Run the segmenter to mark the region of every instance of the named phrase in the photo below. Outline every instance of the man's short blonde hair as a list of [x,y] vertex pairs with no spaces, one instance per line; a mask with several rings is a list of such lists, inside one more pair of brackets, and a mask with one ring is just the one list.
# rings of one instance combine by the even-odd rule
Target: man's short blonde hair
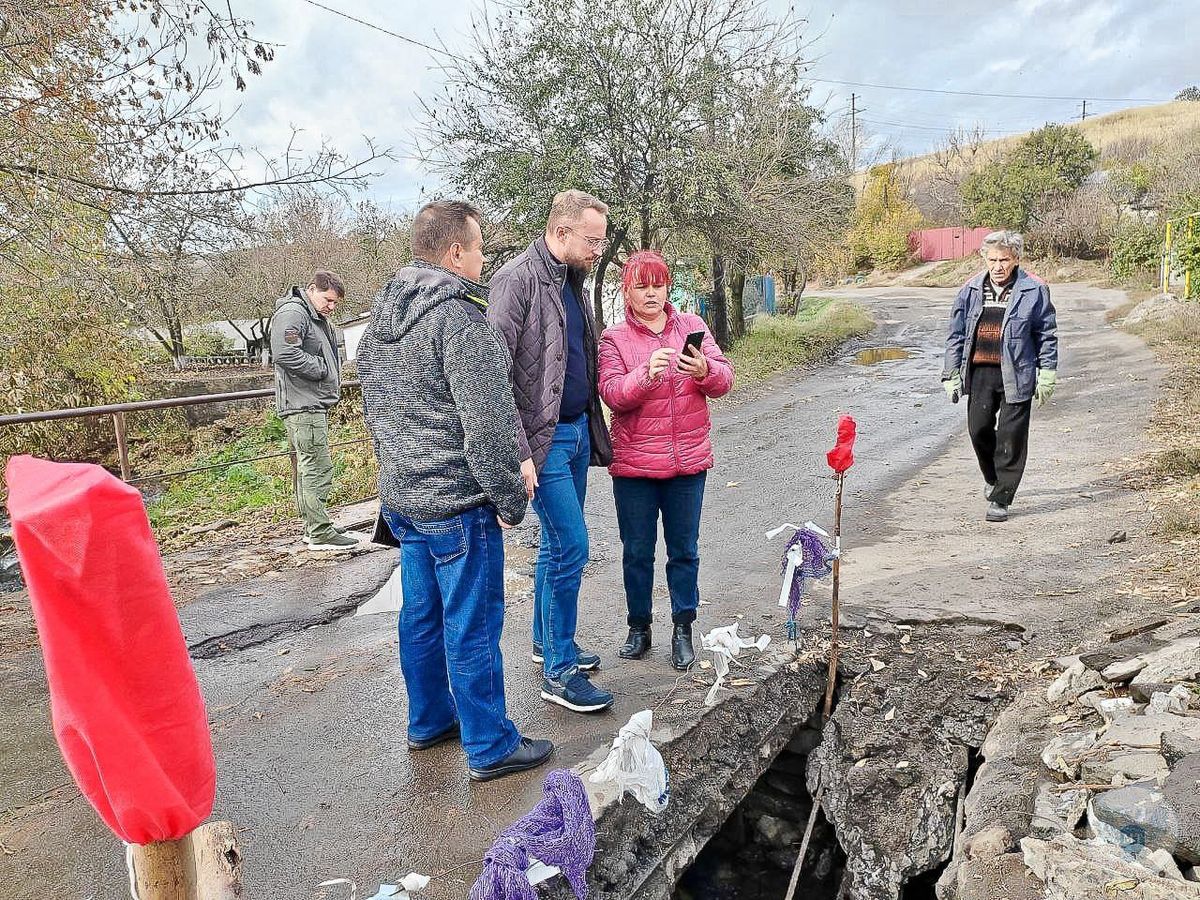
[[585,211],[591,209],[596,211],[603,215],[607,215],[609,209],[608,205],[594,196],[583,191],[575,189],[571,189],[560,192],[554,197],[549,216],[547,226],[548,230],[561,225],[567,225],[578,223],[582,218]]

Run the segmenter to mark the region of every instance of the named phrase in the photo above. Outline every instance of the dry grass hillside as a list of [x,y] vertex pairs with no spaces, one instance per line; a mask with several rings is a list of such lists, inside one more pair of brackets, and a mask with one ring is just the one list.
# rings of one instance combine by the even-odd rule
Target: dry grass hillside
[[[1102,159],[1125,155],[1123,151],[1127,148],[1139,144],[1169,144],[1200,132],[1200,102],[1177,101],[1163,104],[1133,108],[1095,117],[1073,125],[1100,151]],[[901,166],[906,175],[916,179],[929,174],[937,164],[937,155],[932,153],[901,161]],[[999,156],[1019,142],[1026,135],[1014,135],[982,143],[979,147],[979,154],[986,159]]]

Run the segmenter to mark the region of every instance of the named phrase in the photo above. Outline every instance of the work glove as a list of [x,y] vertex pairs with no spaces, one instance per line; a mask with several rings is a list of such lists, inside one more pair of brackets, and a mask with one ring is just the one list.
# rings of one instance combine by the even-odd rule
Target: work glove
[[1053,395],[1056,383],[1056,370],[1039,370],[1034,393],[1034,397],[1039,408],[1043,406]]
[[945,391],[949,399],[954,403],[958,403],[961,395],[962,384],[960,372],[956,369],[949,378],[943,379],[942,384]]

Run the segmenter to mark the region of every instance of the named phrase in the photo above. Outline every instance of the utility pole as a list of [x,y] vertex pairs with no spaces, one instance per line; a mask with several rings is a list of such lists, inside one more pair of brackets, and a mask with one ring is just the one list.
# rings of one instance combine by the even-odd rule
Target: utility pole
[[1087,104],[1088,102],[1085,98],[1082,102],[1081,122],[1085,121],[1088,115],[1087,108]]
[[851,127],[850,160],[852,173],[856,171],[857,167],[857,121],[856,123],[857,112],[856,105],[857,95],[852,92],[851,99]]

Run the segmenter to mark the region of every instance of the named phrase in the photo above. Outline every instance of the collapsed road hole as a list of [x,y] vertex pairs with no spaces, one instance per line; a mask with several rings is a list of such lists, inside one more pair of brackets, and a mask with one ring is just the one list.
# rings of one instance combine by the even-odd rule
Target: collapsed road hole
[[[813,803],[805,779],[808,756],[821,742],[821,708],[799,728],[678,881],[673,900],[781,900],[786,892]],[[847,859],[822,811],[817,817],[795,896],[807,900],[822,900],[837,897]]]
[[[935,887],[942,875],[950,865],[953,859],[953,847],[951,847],[946,860],[935,868],[913,877],[906,881],[901,890],[900,900],[939,900]],[[978,773],[984,761],[983,753],[978,747],[967,746],[967,769],[964,782],[960,787],[961,796],[965,799],[973,787]]]

